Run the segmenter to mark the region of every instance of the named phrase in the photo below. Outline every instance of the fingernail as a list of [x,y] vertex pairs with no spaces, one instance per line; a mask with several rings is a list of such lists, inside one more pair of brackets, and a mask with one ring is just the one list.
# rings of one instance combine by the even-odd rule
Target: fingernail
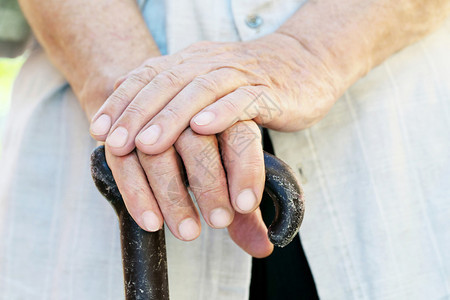
[[142,215],[142,219],[145,227],[147,231],[153,232],[158,231],[161,227],[160,221],[156,214],[152,211],[145,211]]
[[151,145],[155,144],[159,138],[161,133],[161,129],[159,125],[151,125],[151,126],[139,134],[138,138],[139,140],[142,144]]
[[111,126],[111,119],[108,115],[104,114],[103,114],[99,116],[95,122],[91,124],[90,130],[93,135],[103,135],[107,134]]
[[231,222],[231,218],[230,214],[226,209],[222,208],[215,208],[210,214],[210,221],[212,225],[216,228],[224,228],[228,226]]
[[203,112],[199,114],[196,117],[195,116],[193,121],[198,125],[207,125],[212,122],[215,118],[215,114],[207,111],[208,112]]
[[256,203],[256,199],[255,195],[252,190],[253,189],[244,189],[238,196],[236,200],[236,204],[238,208],[245,212],[248,212],[255,208]]
[[128,132],[126,128],[122,127],[117,127],[107,139],[106,142],[109,146],[117,148],[119,148],[125,145],[127,141],[128,136]]
[[178,229],[180,234],[183,239],[188,241],[194,239],[198,236],[199,232],[199,227],[196,221],[192,218],[187,218],[180,222]]

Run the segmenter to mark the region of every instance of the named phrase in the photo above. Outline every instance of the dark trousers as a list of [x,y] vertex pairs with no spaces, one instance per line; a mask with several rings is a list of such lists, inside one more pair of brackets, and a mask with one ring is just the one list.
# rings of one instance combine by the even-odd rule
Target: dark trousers
[[[275,247],[274,251],[269,257],[262,259],[253,258],[252,275],[250,291],[250,300],[262,300],[319,299],[313,277],[303,250],[298,234],[293,241],[287,246],[283,248]],[[265,224],[269,225],[273,219],[274,215],[274,208],[271,200],[264,197],[260,206]],[[273,153],[273,148],[266,130],[263,130],[263,140],[265,152]]]

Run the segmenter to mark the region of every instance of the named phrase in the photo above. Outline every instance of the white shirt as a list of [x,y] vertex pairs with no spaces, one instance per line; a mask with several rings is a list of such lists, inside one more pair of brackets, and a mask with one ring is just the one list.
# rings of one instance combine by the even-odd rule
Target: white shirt
[[[301,229],[302,241],[321,299],[444,299],[450,297],[450,161],[450,83],[450,19],[441,28],[423,40],[394,55],[350,88],[323,120],[309,129],[294,133],[271,132],[276,154],[292,166],[303,183],[307,201],[305,219]],[[36,49],[26,63],[16,83],[1,164],[0,215],[0,299],[123,299],[123,286],[117,221],[112,209],[94,188],[89,173],[89,154],[95,145],[88,133],[88,124],[73,94],[64,79],[50,63],[41,49]],[[144,15],[159,45],[170,54],[200,40],[229,41],[250,40],[272,32],[302,5],[304,1],[201,1],[167,1],[142,1]],[[190,243],[179,242],[167,232],[169,275],[171,299],[247,299],[252,259],[231,242],[225,230],[211,230],[204,224],[200,239]]]

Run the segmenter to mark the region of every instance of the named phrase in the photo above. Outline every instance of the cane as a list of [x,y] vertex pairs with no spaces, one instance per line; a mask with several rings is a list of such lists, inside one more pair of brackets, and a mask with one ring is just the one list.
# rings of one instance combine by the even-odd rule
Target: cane
[[[169,299],[166,252],[164,232],[164,228],[156,232],[148,232],[141,229],[128,213],[112,174],[106,162],[104,146],[98,146],[91,155],[91,168],[92,176],[97,187],[104,197],[108,200],[115,210],[118,216],[121,236],[122,256],[125,286],[126,300],[148,299],[163,300]],[[275,207],[275,217],[268,229],[269,240],[276,246],[283,247],[290,243],[297,233],[301,224],[304,213],[304,202],[302,190],[293,172],[289,166],[274,156],[264,152],[266,179],[264,192],[272,199]]]

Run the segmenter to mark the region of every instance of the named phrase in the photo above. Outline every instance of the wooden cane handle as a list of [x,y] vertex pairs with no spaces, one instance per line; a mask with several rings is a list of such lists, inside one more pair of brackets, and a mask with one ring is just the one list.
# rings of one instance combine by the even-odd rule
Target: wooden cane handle
[[[143,230],[136,224],[127,211],[121,195],[110,170],[106,162],[104,146],[99,146],[93,152],[91,158],[91,170],[94,181],[98,189],[114,208],[118,216],[120,225],[123,263],[126,295],[126,300],[137,299],[169,299],[167,273],[167,265],[164,230],[156,232],[148,232]],[[268,230],[269,239],[276,246],[283,247],[290,243],[297,233],[301,224],[304,213],[304,202],[302,189],[290,167],[279,159],[274,156],[264,152],[264,158],[266,174],[265,192],[273,201],[275,208],[275,217]]]

